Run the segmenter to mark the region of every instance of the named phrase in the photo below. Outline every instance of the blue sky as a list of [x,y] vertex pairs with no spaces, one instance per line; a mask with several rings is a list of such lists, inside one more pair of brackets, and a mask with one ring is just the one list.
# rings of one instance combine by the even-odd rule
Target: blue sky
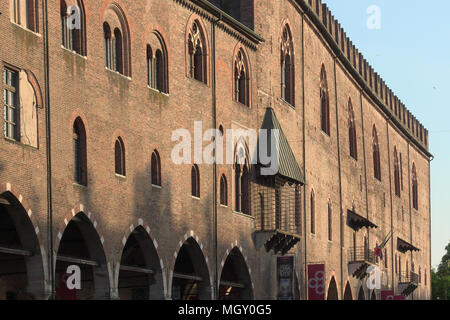
[[[432,265],[436,267],[444,254],[444,249],[450,240],[450,217],[448,199],[450,192],[446,182],[450,181],[450,49],[450,22],[449,24],[450,0],[433,0],[428,2],[421,0],[325,0],[330,9],[355,45],[394,92],[423,125],[430,131],[430,151],[435,157],[431,164],[432,236]],[[377,30],[367,28],[366,23],[369,18],[367,10],[372,5],[377,5],[381,10],[381,28]]]

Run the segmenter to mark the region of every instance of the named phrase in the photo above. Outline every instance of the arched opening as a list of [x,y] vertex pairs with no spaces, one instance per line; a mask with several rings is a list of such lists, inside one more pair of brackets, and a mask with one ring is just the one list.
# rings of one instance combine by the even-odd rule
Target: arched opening
[[36,234],[35,229],[26,211],[17,199],[11,193],[7,192],[0,195],[0,300],[14,300],[45,299],[45,275],[39,241]]
[[74,123],[73,128],[73,133],[74,155],[74,179],[76,183],[86,186],[87,184],[87,153],[86,134],[85,127],[81,119],[82,118],[77,118]]
[[237,54],[234,62],[235,68],[235,76],[234,74],[235,79],[234,83],[235,89],[235,101],[239,102],[249,107],[249,71],[247,58],[243,50],[241,48]]
[[248,215],[250,215],[250,175],[248,155],[247,149],[244,142],[238,142],[236,149],[234,171],[234,185],[235,207],[235,211]]
[[377,291],[373,290],[371,296],[371,300],[377,300],[376,292]]
[[86,48],[85,19],[84,6],[83,1],[79,0],[78,1],[72,0],[68,3],[74,3],[68,7],[65,0],[61,0],[60,4],[61,26],[61,32],[62,44],[67,50],[72,50],[81,55],[86,55]]
[[161,92],[165,93],[169,93],[168,72],[168,54],[166,46],[163,38],[159,32],[155,30],[151,35],[147,47],[147,65],[148,85],[152,88]]
[[200,197],[200,175],[198,166],[195,164],[194,164],[191,169],[191,193],[193,197],[201,198]]
[[294,59],[294,51],[291,31],[287,23],[283,28],[282,34],[281,53],[281,95],[283,100],[294,106],[295,104],[295,96],[294,92],[295,88],[295,77],[294,68],[295,64],[293,63]]
[[123,45],[122,34],[120,30],[121,29],[116,28],[114,31],[114,39],[113,44],[114,48],[113,49],[114,59],[113,64],[114,62],[114,66],[113,70],[123,74]]
[[358,300],[366,300],[365,297],[365,295],[363,287],[361,285],[358,295]]
[[330,135],[330,114],[329,99],[327,81],[327,77],[325,67],[322,63],[322,65],[320,77],[320,96],[321,118],[321,127],[322,131],[326,133],[328,135]]
[[110,69],[113,69],[112,64],[113,59],[112,48],[112,41],[111,30],[109,25],[106,21],[103,25],[104,37],[105,60],[105,66]]
[[[56,298],[59,300],[95,300],[110,299],[109,277],[105,254],[103,248],[102,243],[95,228],[87,216],[83,213],[78,213],[68,224],[61,238],[57,254],[55,271],[56,287]],[[70,290],[66,285],[68,267],[73,265],[79,266],[81,273],[81,289],[76,289]]]
[[344,300],[353,300],[353,298],[350,284],[349,283],[348,281],[347,283],[344,294]]
[[350,156],[356,160],[358,159],[357,148],[357,147],[356,126],[354,113],[351,101],[351,99],[350,98],[348,103],[349,129],[349,144]]
[[152,185],[159,186],[161,186],[161,163],[160,159],[159,154],[156,149],[152,154],[151,161],[151,181]]
[[229,254],[223,267],[220,280],[219,295],[219,300],[252,300],[253,296],[252,283],[246,262],[240,251],[236,246]]
[[221,177],[220,182],[220,204],[224,206],[227,206],[228,204],[228,191],[227,180],[225,175],[224,173]]
[[331,280],[328,288],[327,299],[328,300],[338,300],[338,296],[337,285],[334,276],[333,276]]
[[121,300],[160,300],[164,299],[164,292],[162,272],[158,255],[152,239],[143,227],[139,226],[129,236],[122,253],[120,267],[118,286],[119,296]]
[[400,188],[400,170],[398,154],[397,149],[398,148],[394,147],[394,183],[395,195],[398,197],[400,197],[401,193]]
[[200,26],[200,24],[196,19],[189,28],[188,32],[187,51],[188,55],[189,69],[189,76],[193,78],[206,84],[207,82],[207,67],[206,69],[207,58],[206,43],[204,33]]
[[115,173],[119,175],[125,176],[126,174],[125,159],[125,149],[122,138],[118,137],[115,143]]
[[412,170],[412,189],[413,207],[415,210],[419,210],[418,201],[418,186],[417,173],[415,163],[413,163]]
[[373,137],[373,162],[374,172],[374,176],[377,180],[381,181],[381,172],[380,155],[378,139],[377,131],[375,126],[374,124],[372,133]]
[[183,245],[178,253],[175,264],[172,283],[172,300],[207,300],[211,299],[211,295],[210,278],[208,269],[205,258],[201,249],[197,242],[193,238],[189,238]]

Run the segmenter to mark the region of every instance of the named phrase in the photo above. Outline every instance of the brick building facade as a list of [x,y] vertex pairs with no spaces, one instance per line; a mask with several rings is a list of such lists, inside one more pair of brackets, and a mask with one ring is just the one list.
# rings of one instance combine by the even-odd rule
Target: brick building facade
[[[430,157],[427,130],[416,120],[354,46],[321,0],[238,1],[200,0],[57,0],[11,0],[0,2],[0,57],[3,71],[4,119],[0,148],[0,299],[47,299],[54,293],[58,299],[190,299],[232,298],[276,299],[278,294],[276,257],[284,254],[295,255],[295,298],[307,299],[307,265],[322,262],[325,266],[325,297],[329,299],[380,299],[380,290],[367,289],[365,269],[377,264],[382,272],[382,287],[414,299],[430,299]],[[194,135],[194,122],[201,121],[204,129],[282,129],[280,172],[268,177],[259,176],[260,165],[249,163],[252,153],[245,138],[234,142],[234,164],[174,163],[171,157],[174,146],[173,131],[182,128]],[[82,288],[75,293],[61,286],[68,265],[81,266]],[[390,234],[390,239],[378,258],[372,252]]]

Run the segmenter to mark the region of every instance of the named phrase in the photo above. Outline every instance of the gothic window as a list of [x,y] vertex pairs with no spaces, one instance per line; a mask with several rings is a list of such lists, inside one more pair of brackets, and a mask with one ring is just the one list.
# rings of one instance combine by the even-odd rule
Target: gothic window
[[85,128],[83,123],[81,119],[77,118],[74,123],[73,128],[73,134],[74,156],[74,178],[75,182],[81,185],[87,185],[87,156],[86,133]]
[[349,126],[349,140],[350,156],[356,160],[358,159],[357,148],[357,147],[356,126],[354,113],[351,101],[351,99],[349,99],[348,106]]
[[161,186],[161,162],[159,154],[155,149],[151,157],[151,181],[152,185],[159,186]]
[[195,164],[194,164],[191,169],[191,193],[193,197],[201,198],[200,197],[200,175],[198,166]]
[[331,241],[332,241],[332,210],[331,203],[328,203],[328,240]]
[[228,205],[228,193],[227,180],[225,174],[222,174],[220,181],[220,204],[226,206]]
[[291,32],[289,26],[285,25],[283,29],[282,35],[281,50],[281,95],[284,100],[293,106],[295,105],[295,74],[294,51]]
[[198,21],[194,21],[191,26],[189,30],[187,47],[188,53],[188,63],[189,71],[188,73],[190,77],[207,84],[207,69],[206,67],[207,59],[206,43],[203,30],[202,30]]
[[401,196],[400,185],[400,168],[398,155],[396,147],[394,147],[394,184],[395,194],[398,198],[399,197]]
[[330,135],[330,115],[329,98],[327,82],[327,78],[325,68],[326,67],[322,64],[321,72],[320,77],[320,91],[321,123],[321,127],[322,131],[326,133],[328,135]]
[[123,141],[120,136],[118,137],[115,143],[115,173],[119,175],[124,176],[126,175],[125,162],[125,149]]
[[235,211],[245,214],[250,215],[250,196],[249,192],[250,184],[249,165],[246,153],[243,148],[239,148],[237,152],[235,160],[235,164],[234,168],[235,174]]
[[85,56],[86,54],[86,45],[85,22],[84,6],[81,0],[76,1],[72,0],[74,4],[68,7],[65,0],[60,1],[61,29],[62,44],[65,48],[69,50],[74,51],[79,54]]
[[111,30],[109,25],[106,21],[103,25],[104,37],[105,61],[105,66],[109,69],[113,69],[113,61],[112,63],[113,58],[112,49],[113,51],[112,44]]
[[249,90],[250,86],[249,84],[250,80],[250,76],[249,72],[248,63],[246,56],[243,50],[239,50],[234,63],[234,83],[235,93],[234,97],[235,101],[239,102],[249,107]]
[[377,131],[375,125],[373,127],[373,162],[374,172],[374,176],[377,180],[381,181],[380,153],[379,148],[378,138]]
[[106,20],[103,24],[104,33],[105,59],[105,66],[111,70],[126,76],[131,77],[131,63],[130,40],[130,35],[126,18],[123,11],[115,2],[109,5],[105,14]]
[[164,40],[160,34],[155,30],[151,36],[150,44],[147,45],[147,70],[148,86],[154,89],[164,93],[169,93],[168,88],[168,70],[167,66],[168,62],[167,55],[167,51]]
[[415,163],[413,163],[412,170],[412,189],[413,207],[416,211],[417,210],[419,209],[418,202],[418,185],[416,168]]
[[310,204],[310,210],[311,228],[311,233],[314,234],[316,233],[315,227],[316,229],[315,222],[316,219],[315,214],[315,198],[314,189],[311,193]]

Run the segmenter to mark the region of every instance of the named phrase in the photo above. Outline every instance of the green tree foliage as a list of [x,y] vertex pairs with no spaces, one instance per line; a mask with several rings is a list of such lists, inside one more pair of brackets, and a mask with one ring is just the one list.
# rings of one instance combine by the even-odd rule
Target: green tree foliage
[[450,300],[450,243],[445,248],[446,252],[441,261],[436,272],[433,268],[431,276],[433,278],[431,279],[432,283],[432,299],[435,300],[439,299],[440,300]]

